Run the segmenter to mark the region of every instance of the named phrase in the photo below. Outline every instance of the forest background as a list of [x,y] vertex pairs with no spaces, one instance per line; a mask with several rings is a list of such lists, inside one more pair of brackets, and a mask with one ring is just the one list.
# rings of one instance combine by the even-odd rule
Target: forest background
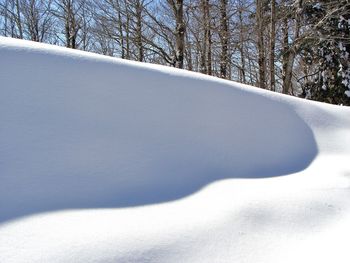
[[240,82],[277,92],[304,98],[340,105],[350,105],[350,0],[344,0],[0,0],[0,35],[8,37],[24,39],[93,52],[125,59],[171,66]]

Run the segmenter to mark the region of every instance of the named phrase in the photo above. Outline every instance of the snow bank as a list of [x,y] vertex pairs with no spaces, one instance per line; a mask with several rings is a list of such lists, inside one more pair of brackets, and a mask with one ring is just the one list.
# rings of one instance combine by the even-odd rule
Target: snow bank
[[0,262],[265,262],[350,261],[345,244],[350,242],[350,191],[350,109],[305,101],[210,77],[175,69],[127,61],[31,42],[0,38]]

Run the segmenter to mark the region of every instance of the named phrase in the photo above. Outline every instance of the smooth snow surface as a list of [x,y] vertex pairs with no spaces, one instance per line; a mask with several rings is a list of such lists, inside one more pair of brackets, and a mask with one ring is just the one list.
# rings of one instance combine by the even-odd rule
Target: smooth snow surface
[[41,44],[4,38],[0,38],[0,263],[49,262],[102,263],[133,262],[247,262],[251,263],[322,262],[350,262],[348,247],[350,240],[350,109],[302,100],[215,78],[176,69],[127,61]]

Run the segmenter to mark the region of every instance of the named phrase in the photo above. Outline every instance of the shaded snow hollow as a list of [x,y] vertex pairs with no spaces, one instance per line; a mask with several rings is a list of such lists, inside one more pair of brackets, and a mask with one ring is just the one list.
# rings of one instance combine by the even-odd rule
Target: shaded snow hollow
[[350,223],[350,109],[302,100],[215,78],[172,68],[126,61],[78,51],[25,41],[0,38],[0,263],[43,262],[111,262],[277,262],[349,262]]

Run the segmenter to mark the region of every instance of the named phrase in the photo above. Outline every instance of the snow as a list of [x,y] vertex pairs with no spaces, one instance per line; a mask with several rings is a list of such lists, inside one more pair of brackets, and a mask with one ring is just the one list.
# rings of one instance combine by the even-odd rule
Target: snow
[[350,108],[302,100],[203,75],[161,66],[133,62],[42,44],[0,37],[0,263],[43,262],[114,262],[350,262],[347,245],[350,241]]

